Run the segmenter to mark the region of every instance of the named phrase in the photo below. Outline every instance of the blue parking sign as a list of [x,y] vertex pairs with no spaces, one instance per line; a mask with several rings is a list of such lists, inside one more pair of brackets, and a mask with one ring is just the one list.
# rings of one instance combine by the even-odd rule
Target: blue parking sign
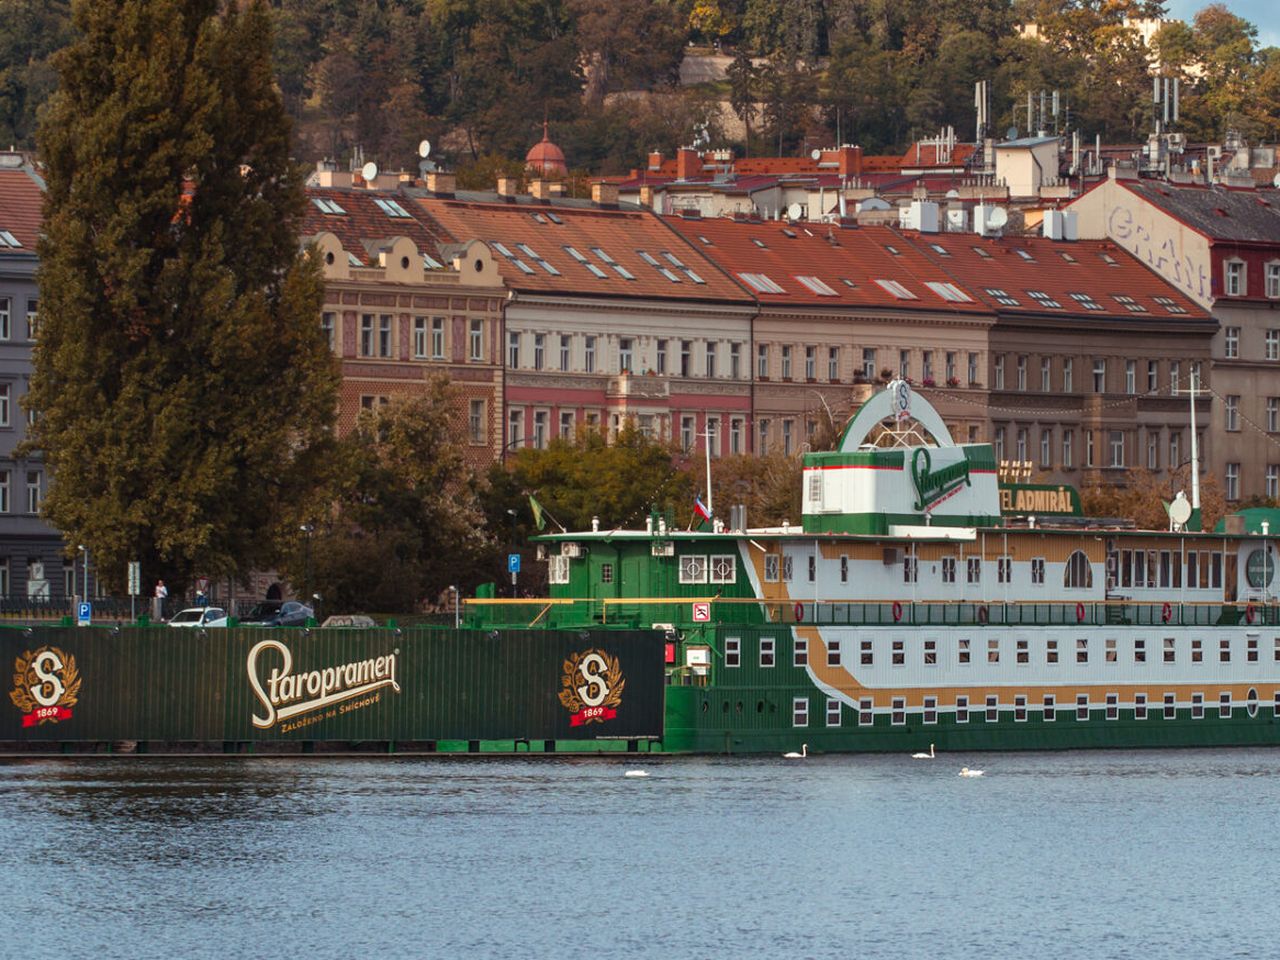
[[511,573],[516,574],[520,572],[521,562],[521,555],[517,553],[512,553],[508,555],[508,571]]
[[86,626],[90,625],[92,617],[92,603],[87,601],[83,601],[78,604],[77,619],[79,626]]

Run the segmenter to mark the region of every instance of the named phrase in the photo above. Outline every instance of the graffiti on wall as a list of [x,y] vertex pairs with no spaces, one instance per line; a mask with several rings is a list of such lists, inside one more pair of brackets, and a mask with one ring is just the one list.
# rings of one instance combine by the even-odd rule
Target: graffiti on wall
[[1208,302],[1211,296],[1211,279],[1206,264],[1178,249],[1173,236],[1162,238],[1154,235],[1146,225],[1136,220],[1131,209],[1118,203],[1110,211],[1107,221],[1107,235],[1144,262],[1160,275],[1202,302]]

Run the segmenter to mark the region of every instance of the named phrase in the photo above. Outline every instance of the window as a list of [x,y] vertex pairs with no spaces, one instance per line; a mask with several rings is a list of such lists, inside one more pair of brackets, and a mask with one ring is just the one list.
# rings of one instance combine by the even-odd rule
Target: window
[[826,723],[827,727],[839,727],[841,724],[841,703],[838,699],[828,698],[826,702]]
[[841,649],[839,640],[830,640],[827,645],[827,663],[828,667],[837,667],[841,665]]
[[1163,663],[1176,663],[1176,657],[1175,639],[1166,637],[1163,641]]
[[809,702],[807,697],[795,697],[793,700],[793,727],[807,727],[809,722]]
[[1192,693],[1191,719],[1198,720],[1204,719],[1204,697],[1203,693]]
[[1040,432],[1040,463],[1041,467],[1047,468],[1051,466],[1052,431],[1048,428],[1042,428]]
[[31,514],[38,514],[40,509],[42,494],[42,471],[27,471],[27,512]]
[[1017,664],[1029,664],[1029,644],[1027,640],[1023,639],[1018,639],[1015,645],[1016,655],[1015,659]]
[[1023,694],[1019,694],[1014,696],[1014,718],[1015,722],[1025,722],[1027,719],[1027,697]]
[[11,299],[7,297],[0,297],[0,340],[9,340],[11,335]]
[[433,317],[431,325],[431,358],[437,360],[444,360],[446,355],[445,338],[445,320],[441,317]]
[[893,666],[905,666],[905,642],[902,640],[893,640],[891,650],[891,661]]
[[792,347],[789,345],[783,345],[781,349],[781,376],[783,380],[790,380],[792,376]]
[[469,333],[470,360],[476,362],[483,361],[484,357],[483,348],[483,321],[478,319],[470,320]]
[[26,336],[28,341],[36,341],[38,333],[38,299],[28,299],[26,305]]
[[583,370],[587,373],[594,373],[596,369],[596,347],[597,337],[589,335],[584,337],[584,361]]
[[985,288],[986,294],[991,297],[998,303],[1005,306],[1019,306],[1019,301],[1004,290],[999,288]]
[[413,355],[415,359],[427,359],[427,337],[426,318],[420,317],[414,318],[413,345]]
[[508,335],[508,366],[513,369],[518,368],[520,357],[520,333],[512,331]]
[[1225,421],[1225,428],[1229,431],[1240,431],[1240,426],[1239,411],[1240,395],[1226,395],[1224,399]]
[[[0,514],[8,514],[10,511],[10,470],[0,470]],[[1280,639],[1277,639],[1277,660],[1280,660]],[[0,596],[5,595],[1,591]]]
[[987,695],[985,716],[986,722],[998,722],[999,703],[997,695]]
[[692,370],[692,345],[691,341],[685,340],[680,340],[680,377],[687,377],[691,376]]
[[1258,639],[1253,637],[1247,638],[1246,646],[1247,650],[1246,657],[1247,662],[1252,663],[1258,662]]
[[[1280,298],[1280,263],[1268,263],[1265,267],[1265,296],[1270,299],[1275,299]],[[1268,359],[1277,359],[1274,357],[1268,357]]]
[[705,345],[705,376],[709,379],[717,377],[717,344],[709,340]]
[[1159,436],[1157,430],[1153,429],[1148,431],[1147,440],[1147,468],[1151,470],[1157,469],[1159,465]]
[[1035,290],[1027,290],[1028,295],[1042,307],[1049,308],[1061,309],[1061,304],[1054,298],[1045,291]]
[[998,664],[1000,661],[1000,641],[996,638],[988,639],[987,646],[987,662],[991,664]]
[[1136,361],[1131,360],[1127,360],[1125,366],[1125,391],[1128,395],[1137,393],[1136,386]]
[[1164,307],[1169,314],[1184,314],[1187,312],[1185,308],[1177,304],[1172,298],[1160,296],[1153,296],[1153,301]]
[[1027,387],[1027,356],[1020,355],[1016,359],[1016,389],[1020,391],[1025,391]]
[[1042,706],[1043,718],[1044,722],[1052,722],[1056,720],[1056,704],[1055,695],[1051,694],[1047,694],[1043,696]]
[[776,554],[767,554],[765,557],[765,582],[775,582],[779,581],[780,557]]
[[1203,661],[1203,641],[1198,639],[1191,640],[1191,662],[1198,663]]
[[968,353],[967,381],[970,386],[975,385],[978,381],[978,353]]
[[807,557],[808,563],[808,581],[811,583],[815,582],[816,578],[816,555],[811,554]]
[[1245,264],[1237,260],[1224,261],[1224,291],[1226,296],[1244,296],[1246,288]]
[[736,557],[732,555],[712,555],[708,558],[709,570],[709,582],[713,584],[731,584],[736,582]]
[[959,639],[957,647],[958,663],[963,665],[971,663],[971,641],[967,639]]
[[1065,566],[1064,577],[1064,587],[1085,589],[1092,588],[1092,569],[1088,559],[1083,551],[1076,550],[1069,557]]
[[378,342],[378,356],[388,358],[392,356],[392,317],[389,315],[379,315]]
[[331,351],[335,348],[336,340],[336,314],[332,312],[323,312],[321,319],[321,328],[325,342]]
[[894,697],[891,701],[891,724],[895,726],[905,725],[906,720],[905,697]]
[[980,583],[981,579],[982,559],[979,557],[967,557],[967,582],[970,584],[976,584]]
[[1147,695],[1144,693],[1134,693],[1134,720],[1147,720]]
[[969,697],[961,695],[956,697],[955,723],[969,723]]
[[760,343],[757,347],[757,377],[760,379],[767,379],[769,374],[769,345]]
[[1063,359],[1063,392],[1070,393],[1073,391],[1073,358],[1068,357]]
[[487,431],[485,427],[485,400],[470,400],[469,405],[469,432],[471,444],[481,444],[487,442]]
[[1163,696],[1163,716],[1165,720],[1172,720],[1176,719],[1176,696],[1172,693],[1165,693]]
[[942,568],[942,582],[947,584],[954,583],[956,579],[956,557],[943,557],[941,562]]
[[566,556],[553,556],[548,557],[549,564],[548,569],[548,582],[554,584],[568,584],[570,580],[570,558]]
[[862,698],[859,702],[859,711],[858,722],[860,726],[869,726],[873,725],[874,721],[873,700],[869,698]]
[[1002,355],[995,358],[994,365],[994,388],[1000,390],[1004,389],[1005,383],[1005,365],[1004,363],[1005,357]]
[[1045,558],[1032,558],[1031,563],[1031,581],[1033,585],[1043,585],[1045,581]]
[[729,376],[735,380],[741,378],[741,350],[742,344],[737,342],[732,342],[730,345],[730,355],[729,353],[730,365]]
[[1003,426],[995,427],[994,436],[994,444],[996,460],[1005,460],[1005,429]]
[[741,662],[741,642],[740,638],[730,637],[725,639],[724,659],[726,667],[735,668],[739,667]]
[[374,316],[365,313],[361,318],[359,352],[361,356],[374,356]]
[[1106,380],[1106,359],[1095,359],[1093,365],[1093,389],[1095,393],[1101,393],[1105,392]]
[[808,666],[808,646],[807,639],[801,638],[795,638],[793,645],[793,666],[800,667]]
[[536,333],[533,338],[534,345],[533,352],[533,370],[544,370],[545,362],[545,335],[540,333]]
[[918,569],[917,558],[909,556],[904,558],[903,563],[903,583],[916,583],[918,578]]
[[0,384],[0,427],[7,427],[11,425],[11,407],[10,384]]
[[761,638],[759,645],[759,666],[762,668],[772,668],[775,664],[775,640],[772,638]]
[[1070,429],[1064,429],[1062,436],[1062,466],[1065,468],[1073,468],[1073,437],[1074,431]]
[[1080,664],[1086,664],[1088,661],[1088,639],[1084,638],[1078,638],[1076,644],[1076,662]]
[[1105,720],[1114,721],[1119,719],[1119,712],[1118,695],[1115,693],[1108,693],[1105,697]]
[[862,372],[865,379],[870,380],[874,380],[876,373],[876,350],[873,348],[863,348],[862,353]]
[[923,698],[923,712],[922,723],[932,725],[937,723],[937,696],[927,696]]
[[1240,499],[1240,463],[1226,463],[1225,478],[1225,496],[1228,501],[1236,501]]
[[1240,328],[1235,326],[1224,327],[1224,356],[1228,359],[1234,359],[1239,358],[1239,350]]
[[568,439],[572,439],[575,433],[575,413],[571,410],[561,410],[559,417],[559,436]]
[[1145,639],[1134,639],[1134,663],[1146,663],[1146,654]]
[[684,584],[700,584],[708,582],[708,572],[707,557],[700,555],[681,555],[679,562],[679,583]]
[[1123,431],[1109,431],[1110,461],[1110,466],[1115,467],[1123,467],[1125,462],[1125,439]]
[[666,375],[667,371],[667,358],[668,340],[659,338],[656,342],[656,365],[655,372],[660,375]]
[[923,646],[923,661],[925,666],[935,666],[937,663],[937,640],[925,640]]
[[1220,663],[1229,663],[1231,660],[1231,643],[1229,639],[1220,639]]
[[634,341],[630,338],[619,338],[619,372],[631,372],[633,368],[633,347]]
[[1089,698],[1087,694],[1077,694],[1076,699],[1076,719],[1079,721],[1087,721],[1089,718]]
[[744,422],[741,418],[733,417],[730,423],[730,453],[735,455],[743,453],[743,442],[742,444]]
[[836,382],[840,379],[839,374],[839,347],[830,347],[828,350],[828,364],[827,379],[832,382]]

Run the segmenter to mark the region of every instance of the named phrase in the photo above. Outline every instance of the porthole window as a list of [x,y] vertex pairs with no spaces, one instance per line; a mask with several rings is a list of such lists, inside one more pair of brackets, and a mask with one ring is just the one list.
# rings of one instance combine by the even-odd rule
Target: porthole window
[[410,262],[408,257],[401,257],[401,269],[407,270]]
[[474,270],[478,273],[483,272],[484,265],[482,260],[476,259],[474,262]]
[[1259,708],[1258,695],[1256,688],[1250,688],[1247,693],[1246,708],[1247,713],[1250,718],[1256,717]]
[[332,252],[328,252],[325,256],[325,261],[327,265],[332,265],[335,260],[334,254]]

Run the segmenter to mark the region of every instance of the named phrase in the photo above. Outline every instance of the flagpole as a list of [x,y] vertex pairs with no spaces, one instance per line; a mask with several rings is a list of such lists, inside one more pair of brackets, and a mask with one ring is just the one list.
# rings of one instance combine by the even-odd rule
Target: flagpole
[[704,447],[706,467],[706,483],[707,497],[706,506],[708,513],[714,515],[712,498],[710,437],[709,424],[705,424],[704,429]]

